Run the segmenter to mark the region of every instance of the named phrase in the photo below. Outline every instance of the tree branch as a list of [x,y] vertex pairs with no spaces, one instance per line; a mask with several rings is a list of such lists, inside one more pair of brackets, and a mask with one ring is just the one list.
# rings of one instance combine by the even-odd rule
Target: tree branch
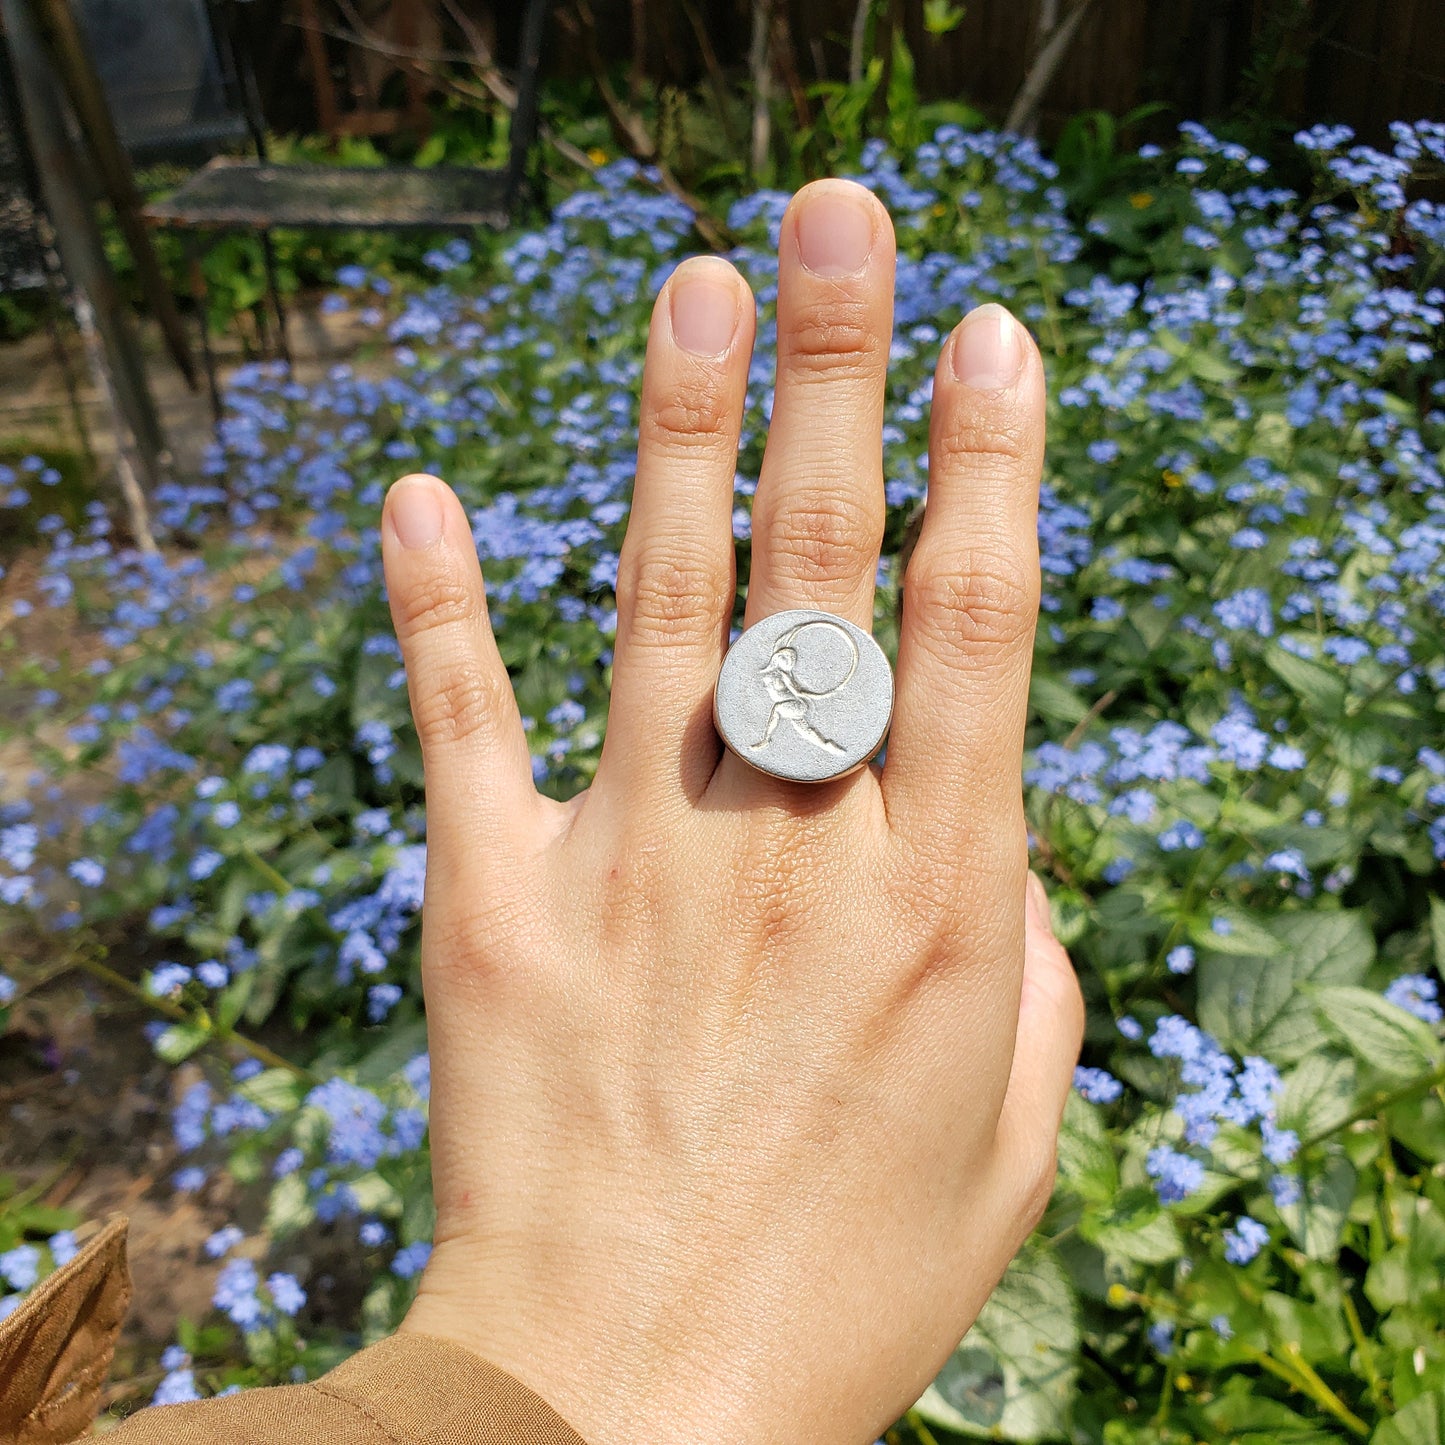
[[1031,135],[1037,127],[1038,114],[1043,98],[1061,66],[1087,15],[1094,5],[1094,0],[1076,0],[1068,14],[1050,31],[1041,37],[1041,44],[1005,120],[1004,130]]

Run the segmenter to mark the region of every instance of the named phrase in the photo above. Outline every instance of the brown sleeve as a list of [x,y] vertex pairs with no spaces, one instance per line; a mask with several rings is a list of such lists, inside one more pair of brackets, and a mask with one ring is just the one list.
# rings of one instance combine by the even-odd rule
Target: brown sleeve
[[117,1216],[65,1266],[48,1276],[8,1318],[0,1323],[0,1440],[18,1445],[59,1445],[81,1436],[93,1418],[131,1292],[125,1253],[126,1218]]
[[106,1437],[126,1445],[585,1445],[581,1438],[546,1403],[506,1373],[460,1347],[438,1338],[396,1334],[358,1353],[312,1384],[253,1390],[223,1399],[143,1409]]
[[[223,1399],[142,1409],[105,1437],[129,1445],[354,1445],[585,1445],[580,1436],[538,1396],[503,1371],[451,1342],[419,1335],[395,1335],[364,1350],[313,1383],[249,1391]],[[66,1266],[48,1277],[0,1327],[0,1440],[7,1445],[68,1445],[90,1426],[131,1292],[125,1253],[126,1219],[117,1217]]]

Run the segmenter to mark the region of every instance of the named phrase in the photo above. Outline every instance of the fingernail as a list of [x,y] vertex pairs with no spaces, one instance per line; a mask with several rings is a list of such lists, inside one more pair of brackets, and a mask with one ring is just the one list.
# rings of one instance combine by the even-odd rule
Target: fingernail
[[1004,307],[990,303],[975,309],[966,316],[955,332],[951,350],[952,369],[958,380],[974,388],[992,390],[1013,386],[1023,368],[1024,350],[1020,326]]
[[696,355],[717,356],[727,351],[738,328],[738,305],[736,288],[711,264],[685,267],[672,286],[670,303],[672,329],[675,340],[685,350]]
[[1036,874],[1031,871],[1028,875],[1026,890],[1026,914],[1035,927],[1052,938],[1053,934],[1050,908],[1046,889]]
[[419,549],[431,546],[441,537],[445,525],[444,497],[436,486],[421,478],[403,478],[392,487],[390,497],[390,516],[392,528],[403,546],[409,549]]
[[822,277],[839,277],[856,273],[865,265],[872,250],[874,235],[874,207],[867,194],[855,186],[823,187],[804,199],[797,216],[796,231],[800,259],[808,270]]

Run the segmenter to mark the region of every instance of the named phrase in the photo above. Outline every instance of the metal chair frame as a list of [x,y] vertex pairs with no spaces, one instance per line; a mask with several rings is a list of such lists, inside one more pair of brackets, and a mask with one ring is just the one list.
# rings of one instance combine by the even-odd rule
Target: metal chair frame
[[302,229],[464,230],[505,227],[514,216],[528,178],[528,165],[538,130],[538,90],[542,36],[549,0],[525,0],[507,164],[503,169],[391,166],[374,168],[277,165],[269,157],[256,79],[244,47],[237,45],[227,16],[233,0],[208,0],[222,70],[232,78],[256,155],[255,161],[218,157],[189,177],[170,197],[146,206],[145,215],[154,224],[176,229],[185,237],[193,297],[198,305],[202,357],[214,414],[219,419],[222,407],[206,315],[206,293],[197,240],[206,233],[254,231],[261,243],[268,299],[277,326],[279,355],[290,362],[285,311],[280,294],[270,231],[279,226]]

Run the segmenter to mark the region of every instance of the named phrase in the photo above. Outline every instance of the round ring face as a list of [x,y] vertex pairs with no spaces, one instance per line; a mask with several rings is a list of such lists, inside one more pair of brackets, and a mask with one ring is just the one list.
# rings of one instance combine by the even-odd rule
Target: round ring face
[[887,658],[872,636],[847,620],[823,612],[799,609],[776,613],[751,627],[728,649],[713,696],[716,729],[729,749],[752,767],[781,778],[803,782],[821,782],[847,774],[874,757],[887,733],[893,705],[893,680]]

